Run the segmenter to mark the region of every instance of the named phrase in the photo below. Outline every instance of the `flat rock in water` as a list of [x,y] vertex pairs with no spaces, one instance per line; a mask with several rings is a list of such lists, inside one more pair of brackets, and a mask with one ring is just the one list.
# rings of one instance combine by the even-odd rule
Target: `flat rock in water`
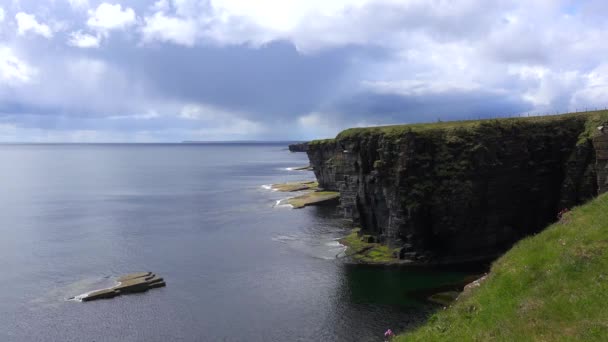
[[276,191],[287,192],[292,192],[308,190],[313,190],[317,189],[318,185],[317,181],[300,181],[298,182],[287,183],[279,184],[274,184],[270,187]]
[[153,276],[155,275],[151,272],[140,272],[136,273],[133,273],[122,276],[117,278],[118,283],[119,282],[122,282],[133,279],[145,277]]
[[110,289],[106,289],[95,291],[90,293],[85,297],[82,298],[82,301],[90,301],[100,299],[106,299],[113,298],[119,295],[121,293],[120,292],[113,289],[114,288],[108,288]]
[[100,299],[104,299],[113,298],[125,294],[146,292],[150,289],[167,286],[164,279],[151,272],[139,272],[137,273],[128,274],[117,278],[119,284],[113,287],[96,291],[89,293],[84,297],[81,300],[85,302]]
[[337,200],[340,196],[340,192],[320,191],[316,191],[288,199],[287,201],[292,207],[297,209],[305,207],[305,206],[314,205]]

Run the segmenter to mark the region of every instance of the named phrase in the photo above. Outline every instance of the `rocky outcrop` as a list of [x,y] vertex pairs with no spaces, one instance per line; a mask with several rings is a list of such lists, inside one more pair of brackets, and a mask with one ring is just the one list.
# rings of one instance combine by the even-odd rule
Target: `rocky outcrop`
[[164,279],[151,272],[139,272],[122,276],[117,279],[119,285],[106,289],[104,289],[91,292],[79,298],[84,302],[102,299],[107,299],[126,294],[146,292],[150,289],[167,286]]
[[273,190],[283,192],[292,192],[303,191],[312,190],[310,191],[318,190],[318,183],[315,181],[300,181],[296,182],[276,184],[273,184],[269,187]]
[[288,148],[289,148],[289,151],[294,152],[307,152],[308,150],[308,142],[304,142],[300,143],[290,144]]
[[333,202],[338,200],[340,195],[338,192],[330,191],[313,191],[305,194],[287,199],[287,203],[291,205],[295,209],[299,209],[303,208],[307,206],[315,205],[319,205]]
[[608,126],[603,125],[598,127],[598,134],[593,140],[593,146],[596,152],[596,161],[597,183],[599,193],[603,193],[608,191]]
[[560,210],[582,203],[606,188],[608,155],[601,151],[607,147],[608,138],[592,138],[600,120],[606,119],[608,112],[535,118],[355,129],[344,131],[335,139],[310,142],[308,154],[320,187],[340,192],[341,206],[345,216],[361,227],[364,234],[373,234],[393,247],[402,247],[400,256],[426,261],[473,260],[485,255],[493,256],[509,247],[520,238],[538,231],[553,221]]

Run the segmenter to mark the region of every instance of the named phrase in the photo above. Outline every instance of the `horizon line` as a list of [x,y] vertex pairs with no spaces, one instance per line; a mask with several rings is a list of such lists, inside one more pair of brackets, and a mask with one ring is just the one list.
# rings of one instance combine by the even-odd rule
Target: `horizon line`
[[63,142],[51,141],[47,142],[43,141],[12,141],[0,142],[0,145],[23,144],[33,145],[40,144],[215,144],[246,143],[285,143],[306,142],[310,140],[199,140],[185,140],[179,141],[135,142],[123,141],[125,142],[102,142],[104,141],[97,142],[85,141],[79,142],[69,141]]

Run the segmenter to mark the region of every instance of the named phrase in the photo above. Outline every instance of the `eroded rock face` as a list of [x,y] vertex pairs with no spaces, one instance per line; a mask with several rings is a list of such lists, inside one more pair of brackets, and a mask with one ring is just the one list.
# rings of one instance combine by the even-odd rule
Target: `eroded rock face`
[[598,135],[593,140],[593,145],[595,149],[596,153],[596,160],[597,180],[598,192],[603,193],[608,191],[608,126],[599,126],[598,129]]
[[[598,191],[598,178],[595,171],[596,151],[591,138],[581,138],[586,122],[577,116],[547,122],[528,120],[503,122],[491,121],[469,128],[412,130],[389,134],[372,130],[356,134],[339,135],[336,139],[310,143],[308,154],[320,187],[341,192],[341,208],[346,217],[351,219],[367,233],[377,235],[394,246],[403,246],[403,254],[417,255],[422,258],[471,259],[484,255],[493,255],[510,247],[512,243],[527,235],[538,231],[554,221],[559,210],[579,204],[595,196]],[[600,172],[606,181],[607,168]]]
[[113,298],[125,294],[145,292],[150,289],[167,286],[164,279],[151,272],[140,272],[119,277],[117,280],[119,284],[113,287],[92,292],[80,299],[84,302],[101,299]]
[[289,151],[294,152],[307,152],[308,150],[308,142],[302,142],[304,143],[300,143],[290,144],[288,148],[289,148]]

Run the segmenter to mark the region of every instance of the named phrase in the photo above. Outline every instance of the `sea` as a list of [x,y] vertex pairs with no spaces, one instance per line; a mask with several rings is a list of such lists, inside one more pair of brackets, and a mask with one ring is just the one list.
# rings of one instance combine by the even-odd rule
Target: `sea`
[[[0,341],[382,341],[385,330],[404,332],[415,328],[441,307],[425,300],[424,290],[460,281],[465,273],[452,270],[428,270],[352,264],[342,257],[345,250],[338,240],[349,233],[352,223],[343,219],[337,204],[294,209],[280,201],[295,194],[271,191],[269,184],[314,179],[313,172],[292,170],[308,164],[306,153],[290,153],[285,143],[170,144],[0,144]],[[164,278],[168,286],[143,293],[83,303],[71,298],[93,290],[113,285],[118,275],[149,270]]]

